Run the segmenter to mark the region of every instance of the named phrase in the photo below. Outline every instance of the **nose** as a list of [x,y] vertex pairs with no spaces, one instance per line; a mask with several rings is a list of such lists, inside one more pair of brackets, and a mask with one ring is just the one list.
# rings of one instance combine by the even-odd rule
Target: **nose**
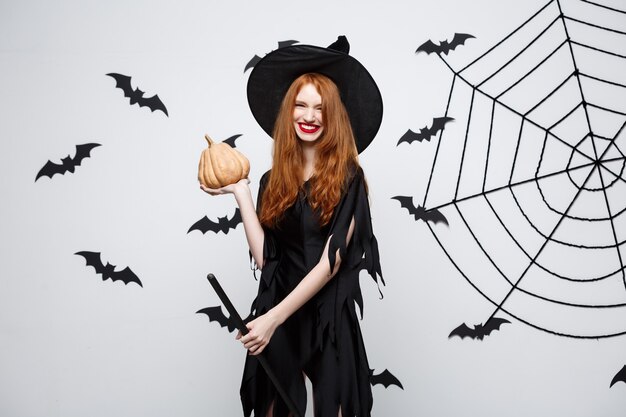
[[305,121],[310,122],[316,121],[315,120],[315,114],[316,110],[313,108],[307,108],[303,116]]

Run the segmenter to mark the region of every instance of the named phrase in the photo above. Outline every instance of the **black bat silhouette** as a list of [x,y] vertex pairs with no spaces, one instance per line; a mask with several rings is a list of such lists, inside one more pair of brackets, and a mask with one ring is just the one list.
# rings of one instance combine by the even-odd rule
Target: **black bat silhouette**
[[[214,321],[218,323],[222,327],[226,327],[230,333],[237,329],[236,325],[232,319],[224,314],[220,306],[215,306],[213,307],[208,307],[200,310],[195,313],[199,313],[206,314],[211,322]],[[248,317],[243,320],[245,324],[253,318],[252,312]]]
[[105,75],[110,76],[116,80],[116,88],[120,88],[124,92],[124,96],[130,98],[130,105],[137,104],[141,107],[148,107],[153,112],[160,109],[163,112],[169,117],[168,112],[165,106],[158,96],[156,95],[147,98],[143,97],[144,92],[139,89],[140,88],[133,89],[131,85],[131,78],[132,77],[116,73],[109,73]]
[[441,41],[437,46],[433,41],[429,40],[422,44],[416,51],[416,53],[421,52],[426,52],[427,54],[434,53],[438,54],[443,53],[447,55],[450,50],[454,50],[458,46],[464,44],[467,39],[472,38],[476,38],[470,34],[455,33],[453,39],[449,43],[447,40]]
[[41,168],[36,177],[35,182],[42,176],[47,176],[51,178],[56,174],[63,174],[67,172],[74,173],[75,167],[81,165],[82,160],[89,157],[92,149],[101,145],[97,143],[88,143],[84,144],[76,145],[76,151],[74,157],[70,157],[70,155],[61,159],[62,163],[58,164],[51,162],[49,159],[46,164]]
[[392,374],[386,369],[379,374],[375,375],[373,374],[374,370],[370,368],[370,383],[372,386],[380,384],[387,388],[391,385],[395,385],[403,389],[401,382]]
[[502,318],[491,318],[483,325],[481,324],[475,325],[473,329],[469,327],[464,323],[460,325],[451,332],[448,337],[451,338],[454,336],[459,336],[462,340],[465,336],[474,339],[482,340],[486,336],[490,335],[494,330],[499,330],[501,325],[505,323],[510,323],[510,321]]
[[420,142],[424,140],[430,141],[430,139],[440,131],[442,131],[447,123],[454,120],[453,118],[449,117],[441,117],[437,118],[433,118],[432,126],[429,128],[426,126],[420,129],[419,133],[414,132],[409,129],[400,139],[397,144],[398,145],[403,142],[411,143],[415,141],[419,141]]
[[[249,69],[254,67],[262,58],[255,54],[251,60],[247,63],[244,69],[244,73]],[[300,41],[292,40],[287,40],[285,41],[279,41],[278,44],[278,49],[285,47],[290,46],[299,42]]]
[[625,382],[626,384],[626,364],[614,377],[611,382],[610,387],[612,387],[615,383],[620,382]]
[[237,207],[232,218],[228,220],[227,216],[222,217],[218,217],[218,222],[215,222],[209,219],[205,216],[191,226],[187,233],[191,232],[193,230],[200,230],[204,235],[207,231],[211,231],[217,233],[221,231],[227,235],[230,229],[235,229],[238,224],[242,222],[241,214]]
[[423,207],[418,205],[417,207],[414,206],[412,197],[408,196],[395,196],[391,199],[396,199],[401,203],[401,207],[406,208],[410,214],[414,215],[416,221],[420,219],[424,221],[430,221],[436,224],[440,222],[449,225],[449,224],[445,216],[437,209],[433,209],[427,210]]
[[249,69],[254,67],[262,58],[255,54],[246,65],[244,69],[244,73]]
[[142,283],[135,273],[128,267],[127,267],[120,271],[115,271],[116,266],[109,263],[105,265],[101,262],[100,252],[81,251],[74,253],[85,258],[87,266],[93,266],[97,274],[102,274],[102,280],[104,281],[110,278],[113,281],[123,281],[126,285],[130,282],[134,282],[143,287]]
[[243,136],[240,134],[236,134],[238,135],[234,135],[222,141],[223,143],[227,143],[229,145],[233,148],[235,148],[236,147],[235,142],[235,140],[241,136]]

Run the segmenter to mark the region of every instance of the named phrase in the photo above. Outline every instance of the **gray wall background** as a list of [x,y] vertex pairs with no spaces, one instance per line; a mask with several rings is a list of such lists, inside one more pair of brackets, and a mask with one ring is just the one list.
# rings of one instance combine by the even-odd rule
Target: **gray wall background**
[[[456,68],[478,56],[538,10],[546,1],[500,1],[490,0],[289,2],[218,1],[0,1],[0,143],[1,245],[0,280],[0,415],[13,417],[72,416],[240,416],[238,389],[245,352],[231,334],[195,311],[219,303],[204,277],[213,271],[243,314],[256,292],[242,226],[227,235],[186,231],[199,218],[232,215],[236,204],[231,196],[211,197],[199,191],[196,180],[197,163],[207,132],[217,141],[241,133],[236,146],[251,159],[251,186],[256,196],[259,177],[270,165],[271,140],[256,124],[246,105],[244,66],[254,54],[261,56],[287,39],[326,46],[344,33],[352,44],[351,53],[369,69],[382,90],[385,107],[383,123],[376,140],[360,157],[369,181],[373,218],[386,282],[383,300],[368,276],[361,278],[365,301],[363,328],[371,366],[378,372],[389,368],[405,388],[374,386],[374,416],[619,416],[626,410],[626,385],[621,382],[609,389],[610,381],[626,362],[625,337],[591,340],[559,337],[534,329],[506,316],[513,322],[482,341],[447,337],[459,323],[478,324],[494,309],[455,269],[423,222],[415,222],[390,196],[413,195],[422,200],[436,142],[395,145],[406,129],[419,130],[444,112],[452,74],[436,56],[414,53],[423,41],[450,39],[456,31],[477,36],[448,56]],[[102,280],[75,251],[101,251],[103,261],[133,268],[145,287]],[[170,116],[129,105],[108,72],[132,75],[132,85],[162,98]],[[101,143],[73,174],[33,180],[47,159],[57,162],[87,141]],[[600,326],[593,315],[555,317],[583,334],[623,329],[626,315],[619,309],[604,317]],[[472,250],[464,246],[458,221],[437,230],[451,245],[453,256],[468,268],[474,261]],[[516,306],[543,319],[553,317],[552,307],[521,302]],[[625,16],[608,12],[598,17],[607,25],[625,31]],[[554,254],[552,259],[563,266],[573,262],[571,253]],[[605,293],[583,292],[588,303],[603,299]],[[577,11],[580,1],[562,0],[564,9]],[[617,284],[613,301],[625,299],[624,287]],[[502,282],[495,280],[480,284],[497,291]],[[589,262],[580,267],[592,274],[599,265]],[[624,45],[614,41],[611,47],[625,55]],[[624,90],[609,91],[624,103]],[[457,135],[460,123],[450,125],[450,136]],[[592,67],[607,68],[607,63],[587,61]],[[603,3],[625,9],[619,0]],[[475,258],[477,274],[484,265]]]

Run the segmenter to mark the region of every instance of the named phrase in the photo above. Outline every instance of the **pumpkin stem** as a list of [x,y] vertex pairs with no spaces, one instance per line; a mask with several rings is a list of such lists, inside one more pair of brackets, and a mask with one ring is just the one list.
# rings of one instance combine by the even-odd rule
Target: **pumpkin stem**
[[210,138],[208,134],[205,134],[205,139],[207,140],[209,148],[210,148],[213,143],[212,139]]

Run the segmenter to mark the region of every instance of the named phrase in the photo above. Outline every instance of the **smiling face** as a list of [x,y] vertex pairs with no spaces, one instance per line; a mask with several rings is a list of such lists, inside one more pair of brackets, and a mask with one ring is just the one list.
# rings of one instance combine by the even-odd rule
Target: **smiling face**
[[322,117],[322,98],[313,84],[308,83],[301,88],[296,97],[293,114],[294,127],[297,135],[303,142],[315,142],[322,134],[324,129]]

